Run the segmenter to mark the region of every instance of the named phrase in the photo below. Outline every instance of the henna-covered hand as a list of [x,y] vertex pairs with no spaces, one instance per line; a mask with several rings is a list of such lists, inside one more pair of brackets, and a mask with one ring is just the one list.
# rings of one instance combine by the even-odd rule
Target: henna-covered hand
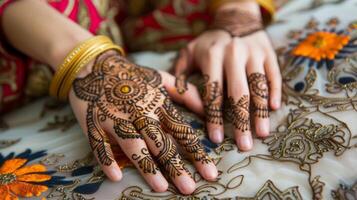
[[119,169],[113,157],[113,153],[109,144],[108,133],[114,137],[124,152],[131,160],[155,191],[165,191],[168,187],[163,174],[172,180],[182,193],[187,194],[192,193],[195,185],[174,143],[168,134],[172,136],[192,160],[203,177],[209,180],[214,180],[217,175],[217,171],[213,163],[204,150],[195,131],[184,119],[172,103],[165,87],[169,87],[174,79],[166,73],[135,65],[124,58],[114,53],[106,53],[97,58],[91,72],[83,77],[76,79],[73,85],[74,94],[70,95],[71,102],[74,110],[88,136],[90,145],[104,171],[111,179],[114,173],[118,173]]
[[[195,71],[194,67],[198,67],[204,76],[204,80],[202,100],[204,103],[208,134],[210,139],[214,142],[219,143],[223,141],[224,137],[223,132],[222,107],[230,107],[228,114],[234,126],[234,135],[239,149],[246,151],[253,148],[252,130],[259,137],[266,137],[269,133],[269,108],[274,110],[280,108],[281,94],[281,76],[276,56],[272,45],[266,32],[262,30],[263,26],[259,5],[254,1],[230,1],[222,4],[216,12],[215,18],[212,26],[213,30],[206,31],[187,45],[187,47],[181,50],[175,65],[175,75],[188,77],[189,72]],[[222,106],[223,100],[223,94],[227,94],[230,106]],[[223,91],[223,84],[226,83],[226,91]]]

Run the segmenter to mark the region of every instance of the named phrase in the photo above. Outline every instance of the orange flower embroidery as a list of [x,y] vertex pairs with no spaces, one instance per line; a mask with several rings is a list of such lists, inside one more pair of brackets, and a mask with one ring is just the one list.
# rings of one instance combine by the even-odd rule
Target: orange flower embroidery
[[325,32],[319,31],[321,32],[316,32],[309,35],[292,50],[292,54],[295,56],[301,56],[306,57],[318,62],[324,59],[333,60],[338,53],[348,44],[350,40],[350,36],[346,35],[339,35],[333,32]]
[[29,197],[38,196],[49,189],[44,185],[40,184],[51,179],[51,175],[43,174],[47,170],[45,166],[40,164],[35,164],[27,166],[24,166],[28,160],[21,158],[14,158],[5,161],[3,165],[0,168],[0,200],[16,200],[20,197]]

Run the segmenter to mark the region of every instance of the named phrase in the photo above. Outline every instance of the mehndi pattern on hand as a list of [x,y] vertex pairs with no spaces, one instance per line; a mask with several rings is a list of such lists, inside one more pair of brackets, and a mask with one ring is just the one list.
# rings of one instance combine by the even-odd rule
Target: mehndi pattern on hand
[[248,80],[252,101],[253,113],[254,115],[261,118],[265,118],[269,117],[268,99],[269,95],[268,90],[268,86],[267,79],[265,75],[260,73],[253,73],[249,75]]
[[222,113],[223,107],[223,93],[217,81],[211,82],[209,80],[209,76],[205,74],[204,80],[205,78],[205,82],[203,84],[203,91],[202,98],[204,102],[205,111],[207,122],[222,125],[223,123],[223,117]]
[[243,95],[236,103],[233,98],[234,97],[229,97],[228,102],[229,100],[229,104],[232,122],[236,129],[238,129],[243,132],[246,131],[250,130],[250,125],[249,96],[247,95]]
[[[98,159],[102,165],[111,165],[114,161],[113,155],[109,144],[107,135],[103,130],[101,125],[109,120],[113,121],[113,130],[119,140],[143,140],[147,143],[149,148],[142,148],[136,153],[131,154],[132,161],[137,162],[137,166],[144,173],[156,174],[159,169],[156,165],[156,160],[166,171],[172,179],[181,175],[184,171],[189,174],[181,157],[178,152],[174,143],[167,135],[169,132],[194,160],[204,163],[212,162],[204,150],[197,135],[194,130],[183,118],[171,102],[162,83],[161,76],[157,71],[147,68],[138,66],[129,62],[124,58],[118,55],[102,54],[95,62],[92,72],[86,76],[75,80],[73,88],[76,96],[80,99],[87,102],[86,125],[90,144]],[[152,148],[159,150],[153,153]],[[153,155],[154,159],[150,156]]]

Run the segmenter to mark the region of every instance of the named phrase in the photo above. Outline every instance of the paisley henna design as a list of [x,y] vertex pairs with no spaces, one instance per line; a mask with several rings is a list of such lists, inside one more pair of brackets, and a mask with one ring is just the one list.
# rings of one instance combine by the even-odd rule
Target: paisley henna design
[[155,111],[162,123],[162,126],[165,131],[171,134],[174,138],[186,151],[196,161],[200,161],[203,163],[207,163],[212,162],[211,158],[207,155],[195,131],[184,119],[169,99],[165,99],[164,104]]
[[156,147],[160,149],[163,145],[161,138],[164,137],[165,137],[163,131],[161,130],[159,121],[149,117],[141,117],[133,122],[137,130],[141,131],[145,134],[154,142]]
[[178,153],[176,148],[174,146],[173,142],[168,138],[163,142],[166,143],[166,144],[160,153],[157,157],[158,161],[161,165],[165,169],[169,176],[174,178],[178,176],[182,175],[182,171],[184,171],[188,172],[188,171],[183,162],[181,157]]
[[87,121],[88,136],[90,145],[92,149],[96,154],[101,164],[109,166],[114,161],[114,157],[112,152],[110,148],[110,144],[107,141],[108,139],[106,135],[103,130],[99,127],[98,111],[92,103],[88,104],[86,123]]
[[[177,139],[180,144],[185,145],[185,149],[195,156],[195,160],[202,160],[202,162],[208,162],[209,158],[205,153],[193,129],[185,122],[181,116],[173,112],[173,106],[167,95],[166,91],[161,84],[161,76],[157,71],[147,68],[138,66],[129,62],[124,58],[118,55],[101,55],[95,62],[92,72],[86,76],[75,80],[73,87],[76,96],[80,99],[88,102],[87,119],[88,133],[89,141],[93,150],[97,152],[100,162],[105,165],[110,165],[114,160],[108,143],[106,143],[106,136],[104,132],[100,127],[100,122],[104,122],[107,120],[112,120],[114,124],[113,128],[116,135],[121,139],[139,139],[152,140],[159,152],[156,156],[158,162],[168,173],[170,177],[180,176],[185,171],[189,174],[173,142],[165,133],[162,129],[162,127],[171,127],[165,130],[176,130],[171,134]],[[158,170],[147,149],[141,149],[141,153],[136,154],[132,154],[132,159],[138,162],[138,166],[145,173],[155,174]],[[156,114],[160,121],[154,118],[148,116],[155,116]],[[162,108],[168,105],[170,105],[170,109]],[[166,112],[157,112],[162,110]],[[162,124],[169,124],[165,126]]]
[[181,158],[178,153],[176,148],[172,141],[167,137],[161,129],[159,121],[149,117],[142,117],[134,121],[134,124],[137,129],[141,131],[145,134],[154,142],[156,147],[160,149],[159,153],[156,157],[158,161],[164,168],[168,173],[170,177],[174,177],[182,175],[182,171],[188,172]]
[[134,139],[143,139],[142,135],[138,134],[135,128],[131,122],[123,119],[116,119],[114,123],[114,130],[118,137],[125,139],[127,138]]
[[251,96],[252,100],[253,110],[254,115],[261,118],[265,118],[269,117],[268,100],[268,89],[267,80],[265,75],[260,73],[253,73],[251,74],[250,74],[248,79]]
[[205,113],[207,121],[207,122],[217,124],[223,124],[222,112],[223,108],[223,94],[219,86],[218,82],[208,82],[209,78],[206,74],[205,78],[206,82],[205,80],[204,87],[202,97],[204,101]]
[[139,167],[143,172],[144,173],[156,174],[159,169],[156,165],[152,158],[151,158],[150,154],[146,148],[142,148],[141,151],[142,155],[134,154],[132,155],[132,159],[138,162]]
[[263,25],[262,20],[260,14],[255,14],[249,11],[242,9],[238,9],[234,8],[236,9],[231,9],[222,11],[218,13],[215,17],[213,24],[213,28],[216,29],[221,29],[225,30],[230,33],[233,37],[242,37],[258,31],[262,29],[263,29]]
[[233,98],[234,97],[229,97],[229,104],[231,109],[230,110],[232,114],[232,122],[236,129],[237,129],[243,132],[246,131],[250,130],[250,126],[249,107],[249,96],[247,95],[243,95],[236,103]]
[[177,76],[175,80],[175,86],[177,90],[178,93],[182,95],[183,94],[188,90],[188,86],[187,82],[186,77],[184,74],[180,74],[182,75]]

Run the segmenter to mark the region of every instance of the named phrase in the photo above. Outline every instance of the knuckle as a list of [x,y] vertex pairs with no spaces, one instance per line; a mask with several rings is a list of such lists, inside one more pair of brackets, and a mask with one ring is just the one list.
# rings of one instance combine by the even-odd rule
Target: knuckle
[[214,43],[216,44],[212,44],[207,51],[208,56],[212,56],[217,54],[221,49],[221,45]]
[[239,57],[244,57],[246,55],[247,49],[246,45],[243,43],[237,40],[233,40],[235,41],[231,41],[226,47],[226,50],[228,54],[233,55],[231,56],[239,55]]
[[227,45],[227,47],[228,49],[234,51],[242,50],[246,49],[246,45],[244,43],[237,39],[233,40]]
[[250,55],[254,55],[254,57],[264,58],[266,54],[266,53],[261,47],[254,45],[250,45],[249,48]]

